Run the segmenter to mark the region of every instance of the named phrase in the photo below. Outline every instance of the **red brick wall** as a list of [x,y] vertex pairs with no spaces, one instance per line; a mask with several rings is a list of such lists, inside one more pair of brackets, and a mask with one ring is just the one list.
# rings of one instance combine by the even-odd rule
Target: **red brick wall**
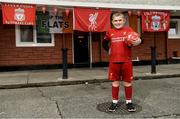
[[[101,47],[101,56],[102,62],[108,62],[109,61],[109,57],[107,52],[102,48],[104,47]],[[101,34],[101,44],[102,46],[102,42],[105,35],[105,32]]]
[[159,32],[161,33],[156,33],[156,37],[157,35],[156,40],[156,46],[157,56],[157,60],[166,60],[166,41],[167,41],[166,37],[166,33],[164,32]]
[[[55,46],[53,47],[16,47],[15,40],[15,36],[14,32],[15,32],[13,28],[12,29],[4,28],[4,29],[0,31],[0,37],[1,35],[0,42],[0,66],[7,66],[26,65],[31,65],[50,64],[61,64],[62,62],[62,50],[61,52],[62,44],[62,35],[55,35]],[[72,39],[70,38],[71,34],[65,36],[66,40],[66,46],[69,50],[68,51],[68,63],[72,63]],[[9,34],[10,33],[12,34]]]
[[93,32],[92,35],[92,62],[95,63],[103,61],[102,60],[102,55],[101,57],[102,53],[102,49],[103,51],[102,46],[102,42],[101,44],[102,37],[102,33],[96,33],[96,34],[95,36]]
[[101,48],[100,43],[99,41],[93,41],[92,44],[92,61],[93,63],[98,62],[100,62],[101,58],[100,60],[100,46]]
[[[63,46],[63,40],[62,34],[56,35],[55,36],[55,46],[53,47],[16,47],[15,38],[15,29],[14,25],[2,25],[2,19],[0,16],[0,66],[10,66],[29,65],[33,65],[52,64],[61,64],[62,62],[62,53],[61,49]],[[66,34],[64,37],[64,38],[66,42],[65,44],[68,49],[68,63],[72,63],[72,34]]]
[[180,39],[169,39],[168,42],[168,58],[172,57],[173,55],[174,50],[176,53],[177,51],[177,56],[180,57]]
[[[73,63],[73,51],[72,47],[73,49],[72,44],[72,34],[68,33],[70,34],[64,34],[65,46],[67,48],[68,48],[67,56],[68,60],[68,63],[71,64]],[[62,36],[62,35],[61,34],[61,36]],[[56,38],[56,40],[57,40],[57,39]],[[62,60],[62,57],[61,58]],[[62,64],[62,61],[61,62]]]
[[[55,35],[55,46],[53,47],[16,47],[15,40],[15,32],[14,27],[11,27],[9,28],[5,26],[0,31],[0,66],[8,66],[27,65],[31,65],[50,64],[61,64],[62,62],[62,50],[61,52],[62,44],[62,35]],[[72,63],[72,40],[72,35],[70,34],[65,36],[66,43],[66,47],[69,49],[68,52],[68,63]]]
[[[71,64],[73,63],[72,34],[64,34],[64,36],[61,34],[56,34],[55,37],[55,46],[53,47],[16,47],[15,40],[15,29],[14,25],[2,25],[2,18],[0,13],[0,66],[13,66],[28,65],[32,65],[53,64],[62,64],[62,53],[61,49],[65,46],[68,50],[68,63]],[[150,47],[154,45],[154,43],[157,49],[157,59],[160,60],[165,60],[166,58],[166,36],[164,32],[156,33],[155,37],[155,44],[154,42],[154,33],[143,33],[142,36],[144,40],[142,45],[132,48],[132,54],[134,60],[137,56],[141,60],[151,60],[151,52]],[[103,49],[102,45],[102,41],[105,34],[106,33],[99,33],[101,34],[99,40],[92,40],[92,53],[93,63],[100,62],[108,62],[108,53]],[[173,51],[177,51],[179,57],[180,55],[180,49],[179,45],[180,43],[180,39],[171,39],[167,41],[167,56],[168,58],[173,56]]]
[[[151,48],[149,47],[154,46],[156,47],[157,56],[157,60],[165,60],[166,58],[166,36],[165,38],[166,34],[163,32],[159,32],[157,33],[143,33],[142,35],[143,43],[140,45],[132,48],[132,55],[133,59],[137,57],[139,57],[140,60],[150,60],[151,58]],[[155,38],[155,42],[154,40]]]

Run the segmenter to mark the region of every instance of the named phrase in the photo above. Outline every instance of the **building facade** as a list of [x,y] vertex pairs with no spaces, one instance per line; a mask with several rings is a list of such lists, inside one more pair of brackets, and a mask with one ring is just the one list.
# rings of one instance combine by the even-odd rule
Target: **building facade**
[[[94,33],[78,31],[73,30],[72,32],[61,33],[47,34],[38,34],[36,26],[26,27],[21,26],[17,25],[6,25],[2,23],[2,10],[0,7],[0,65],[1,69],[6,69],[13,68],[11,69],[27,68],[25,69],[42,67],[47,68],[57,67],[61,66],[63,58],[62,55],[62,48],[67,48],[67,59],[69,66],[87,66],[87,67],[91,65],[96,66],[107,64],[108,60],[108,55],[102,47],[102,42],[105,32],[98,32]],[[180,2],[177,0],[166,0],[168,1],[161,0],[157,1],[153,0],[147,0],[146,2],[143,0],[126,1],[124,0],[107,0],[103,1],[97,0],[86,0],[85,2],[82,0],[41,0],[35,1],[23,0],[25,1],[17,0],[0,0],[0,2],[24,4],[35,4],[37,12],[42,12],[42,5],[47,7],[46,11],[50,11],[55,5],[64,15],[68,7],[70,13],[73,17],[73,7],[89,7],[107,9],[105,8],[110,8],[112,12],[121,11],[127,13],[128,23],[132,28],[140,34],[143,41],[141,45],[132,48],[132,59],[135,63],[140,64],[147,63],[151,61],[151,46],[156,47],[156,58],[158,63],[170,63],[175,60],[178,60],[180,56],[180,46],[179,48],[180,40],[180,7],[179,9]],[[143,32],[141,28],[141,18],[137,12],[145,9],[148,10],[166,10],[170,11],[170,31],[166,32]],[[128,11],[131,11],[131,15],[128,15]],[[73,28],[73,23],[69,25]],[[31,35],[29,36],[26,35],[26,32]],[[62,23],[64,26],[65,28],[65,23]]]

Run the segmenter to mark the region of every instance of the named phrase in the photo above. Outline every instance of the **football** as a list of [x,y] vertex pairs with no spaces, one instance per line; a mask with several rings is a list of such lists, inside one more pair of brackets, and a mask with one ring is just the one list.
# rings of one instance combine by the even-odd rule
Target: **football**
[[141,42],[141,40],[138,34],[139,33],[133,32],[129,32],[128,34],[127,32],[126,44],[127,42],[128,46],[136,46],[140,44]]

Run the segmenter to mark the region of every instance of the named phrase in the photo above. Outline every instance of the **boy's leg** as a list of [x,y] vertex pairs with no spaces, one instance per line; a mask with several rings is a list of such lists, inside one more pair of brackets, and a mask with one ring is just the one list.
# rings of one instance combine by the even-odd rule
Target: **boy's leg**
[[133,88],[132,87],[132,83],[130,82],[124,82],[125,92],[126,102],[127,110],[130,112],[135,112],[136,110],[136,109],[133,104],[132,101],[132,92]]
[[126,82],[125,80],[124,85],[124,87],[126,100],[126,105],[128,103],[132,103],[132,94],[133,90],[132,87],[132,83],[130,82]]
[[113,81],[112,84],[112,91],[111,89],[112,95],[112,103],[108,110],[111,112],[116,110],[116,109],[118,105],[119,89],[119,81]]
[[113,81],[112,84],[112,102],[114,103],[118,103],[119,91],[119,81]]
[[115,110],[117,107],[118,100],[119,94],[119,79],[120,81],[119,70],[120,72],[119,64],[110,63],[109,66],[109,75],[108,73],[109,77],[108,75],[109,80],[113,81],[112,84],[112,104],[109,108],[109,111],[115,111]]
[[132,86],[133,74],[132,62],[127,62],[129,63],[124,63],[123,66],[123,70],[122,68],[123,72],[123,76],[124,84],[125,91],[126,103],[128,111],[132,112],[136,110],[132,103],[132,94],[133,90]]

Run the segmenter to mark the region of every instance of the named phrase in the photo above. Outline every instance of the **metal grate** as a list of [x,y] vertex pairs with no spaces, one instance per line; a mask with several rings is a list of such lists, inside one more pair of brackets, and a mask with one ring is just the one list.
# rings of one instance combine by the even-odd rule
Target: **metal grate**
[[137,113],[141,111],[142,111],[142,107],[140,105],[136,104],[133,105],[136,107],[136,112],[129,112],[127,111],[125,102],[120,102],[118,103],[118,107],[115,112],[109,112],[108,109],[110,106],[112,102],[106,102],[104,103],[98,104],[97,106],[97,110],[102,111],[100,112],[105,112],[111,114],[128,114]]

